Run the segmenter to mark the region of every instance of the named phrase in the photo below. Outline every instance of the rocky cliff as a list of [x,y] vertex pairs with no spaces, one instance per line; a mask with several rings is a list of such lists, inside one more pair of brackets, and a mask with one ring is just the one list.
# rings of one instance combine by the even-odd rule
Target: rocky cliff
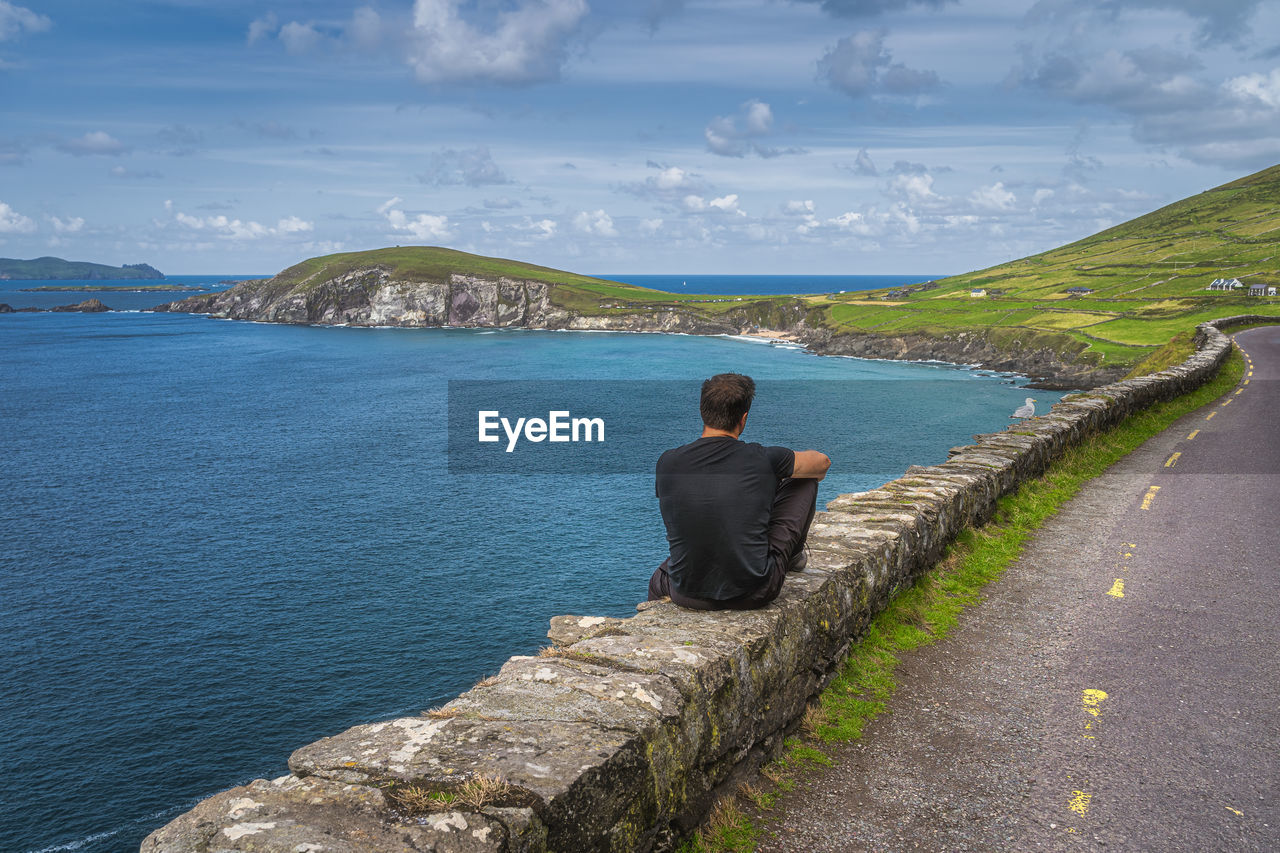
[[[194,296],[152,309],[158,311],[201,313],[216,317],[265,322],[360,326],[451,327],[515,327],[539,329],[602,330],[704,334],[770,334],[800,343],[818,353],[880,359],[944,361],[1026,374],[1043,387],[1088,388],[1121,378],[1123,368],[1103,369],[1077,358],[1073,353],[995,344],[976,332],[958,332],[937,337],[921,335],[884,336],[871,333],[835,333],[823,324],[821,313],[794,297],[761,298],[716,314],[697,303],[665,301],[657,294],[653,304],[627,303],[601,296],[586,310],[570,307],[559,297],[568,286],[528,279],[452,274],[446,280],[428,281],[397,278],[389,268],[373,266],[351,270],[327,279],[298,282],[279,278],[240,282],[227,291]],[[573,290],[580,300],[583,290]]]

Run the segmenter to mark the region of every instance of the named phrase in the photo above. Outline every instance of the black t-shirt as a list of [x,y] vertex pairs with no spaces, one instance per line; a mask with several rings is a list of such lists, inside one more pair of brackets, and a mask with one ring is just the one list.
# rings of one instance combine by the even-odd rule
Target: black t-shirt
[[791,476],[794,468],[794,452],[788,448],[748,443],[725,436],[712,436],[663,452],[656,465],[656,490],[670,548],[669,576],[672,586],[686,596],[710,600],[727,600],[751,593],[762,585],[768,574],[768,524],[778,483]]

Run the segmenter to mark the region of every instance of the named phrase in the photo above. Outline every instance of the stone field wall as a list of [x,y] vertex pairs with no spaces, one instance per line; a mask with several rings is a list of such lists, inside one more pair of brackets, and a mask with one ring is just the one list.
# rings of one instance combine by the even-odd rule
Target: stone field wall
[[[1068,447],[1136,411],[1195,389],[1215,374],[1232,348],[1221,328],[1270,318],[1232,317],[1197,327],[1197,352],[1182,364],[1154,375],[1113,383],[1053,405],[1051,412],[953,450],[946,464],[909,468],[904,476],[870,492],[837,496],[813,521],[808,568],[789,576],[776,603],[755,612],[694,612],[664,602],[641,605],[630,619],[561,615],[551,620],[551,647],[538,657],[512,657],[499,672],[440,708],[416,716],[358,726],[298,749],[289,760],[290,774],[274,780],[259,780],[209,798],[145,839],[143,853],[252,850],[284,853],[520,851],[568,853],[667,849],[700,823],[719,794],[731,790],[775,754],[856,639],[896,591],[933,566],[961,529],[987,521],[998,498],[1039,473]],[[410,815],[403,804],[414,792],[447,792],[455,798],[446,810]]]

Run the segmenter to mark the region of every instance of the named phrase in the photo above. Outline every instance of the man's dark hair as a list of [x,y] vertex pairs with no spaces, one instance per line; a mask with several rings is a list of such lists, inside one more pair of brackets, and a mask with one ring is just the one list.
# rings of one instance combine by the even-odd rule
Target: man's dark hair
[[716,429],[730,431],[736,429],[743,415],[749,411],[754,397],[756,383],[748,376],[732,373],[714,375],[703,383],[701,392],[700,411],[704,425]]

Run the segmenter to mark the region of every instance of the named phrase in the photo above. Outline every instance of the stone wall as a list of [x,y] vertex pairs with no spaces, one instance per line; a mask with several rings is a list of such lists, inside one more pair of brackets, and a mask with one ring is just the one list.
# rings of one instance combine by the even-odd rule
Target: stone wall
[[[692,612],[667,603],[644,604],[630,619],[560,616],[551,620],[551,647],[538,657],[513,657],[495,674],[444,706],[423,715],[364,725],[302,747],[289,758],[290,776],[253,782],[210,798],[144,840],[141,851],[277,851],[291,853],[403,851],[643,851],[668,848],[702,820],[718,794],[731,789],[773,755],[864,628],[895,592],[935,564],[959,530],[988,520],[998,498],[1042,472],[1064,449],[1152,404],[1193,390],[1215,374],[1230,351],[1230,341],[1211,323],[1197,329],[1197,353],[1179,366],[1145,377],[1114,383],[1057,403],[1049,413],[954,450],[944,465],[909,468],[904,476],[872,491],[838,496],[814,519],[807,570],[789,576],[779,600],[765,609],[748,612]],[[446,792],[455,798],[447,810],[408,817],[403,804],[413,793]],[[1222,327],[1275,318],[1237,317],[1213,322]]]

